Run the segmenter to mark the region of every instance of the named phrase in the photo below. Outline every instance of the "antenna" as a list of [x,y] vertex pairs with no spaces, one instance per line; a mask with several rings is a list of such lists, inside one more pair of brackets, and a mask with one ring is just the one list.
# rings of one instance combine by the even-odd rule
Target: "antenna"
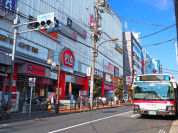
[[125,22],[125,31],[127,31],[127,22]]

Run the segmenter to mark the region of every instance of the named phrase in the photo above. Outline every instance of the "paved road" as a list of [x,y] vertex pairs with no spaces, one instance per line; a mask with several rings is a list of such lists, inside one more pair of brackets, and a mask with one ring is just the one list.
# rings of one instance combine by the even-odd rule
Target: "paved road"
[[5,133],[58,133],[56,132],[63,133],[169,133],[173,120],[169,118],[165,117],[156,116],[148,117],[141,117],[138,115],[133,115],[131,106],[126,106],[124,107],[113,108],[107,109],[78,113],[58,116],[38,119],[21,122],[2,124],[0,126],[0,132]]

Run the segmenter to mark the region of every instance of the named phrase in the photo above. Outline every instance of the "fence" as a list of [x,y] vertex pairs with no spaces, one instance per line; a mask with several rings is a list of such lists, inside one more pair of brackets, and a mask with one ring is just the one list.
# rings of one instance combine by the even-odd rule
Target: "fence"
[[131,101],[122,101],[124,102],[116,101],[115,103],[112,101],[107,100],[103,102],[102,100],[96,99],[93,102],[93,108],[91,109],[89,101],[85,99],[81,100],[74,100],[71,104],[70,100],[65,100],[61,101],[61,99],[59,104],[53,104],[55,105],[48,103],[32,103],[31,107],[27,102],[24,102],[23,104],[16,106],[12,106],[11,109],[11,113],[9,114],[7,114],[7,110],[4,106],[3,110],[5,111],[1,112],[0,113],[0,118],[1,120],[12,119],[16,119],[20,120],[24,119],[37,118],[42,117],[53,116],[57,114],[69,113],[73,112],[77,112],[91,110],[99,109],[104,108],[116,107],[120,106],[131,105]]

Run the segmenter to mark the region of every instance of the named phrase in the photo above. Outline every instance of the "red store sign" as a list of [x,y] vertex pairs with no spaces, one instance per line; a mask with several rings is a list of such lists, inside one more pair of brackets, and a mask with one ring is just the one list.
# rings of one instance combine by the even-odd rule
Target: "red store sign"
[[45,76],[45,68],[40,66],[35,65],[30,63],[27,63],[26,69],[26,73],[32,74],[40,76]]
[[85,79],[81,77],[77,76],[75,76],[75,83],[83,85],[85,85]]
[[114,65],[110,63],[108,63],[108,72],[109,74],[114,75]]
[[114,91],[113,90],[113,86],[111,86],[104,84],[104,90]]
[[36,80],[36,84],[41,84],[48,85],[52,85],[52,80],[47,78],[37,78]]
[[62,63],[65,67],[69,68],[73,68],[74,66],[75,61],[73,52],[69,49],[65,48],[62,50]]

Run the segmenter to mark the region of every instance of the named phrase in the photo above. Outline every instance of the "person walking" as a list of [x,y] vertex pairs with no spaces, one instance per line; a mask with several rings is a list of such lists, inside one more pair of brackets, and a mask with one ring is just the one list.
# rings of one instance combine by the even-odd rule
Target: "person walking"
[[54,102],[54,96],[52,94],[51,101],[51,110],[53,110]]

